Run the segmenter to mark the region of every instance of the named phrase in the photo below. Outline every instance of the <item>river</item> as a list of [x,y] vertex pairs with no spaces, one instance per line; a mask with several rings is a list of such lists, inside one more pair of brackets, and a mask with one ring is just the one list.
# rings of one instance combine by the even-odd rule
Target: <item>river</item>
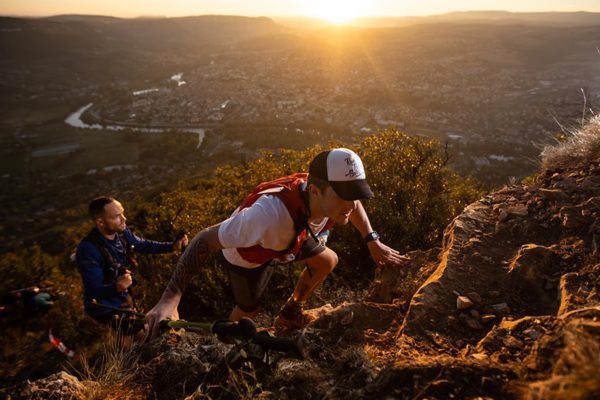
[[132,126],[116,125],[88,124],[81,120],[81,116],[90,108],[93,106],[93,103],[89,103],[71,114],[63,121],[68,125],[76,128],[92,130],[122,131],[126,129],[136,132],[151,133],[163,133],[171,129],[176,129],[185,132],[193,133],[198,135],[197,149],[200,148],[205,136],[205,128],[186,128],[174,127],[170,128],[160,127],[161,128],[151,127]]

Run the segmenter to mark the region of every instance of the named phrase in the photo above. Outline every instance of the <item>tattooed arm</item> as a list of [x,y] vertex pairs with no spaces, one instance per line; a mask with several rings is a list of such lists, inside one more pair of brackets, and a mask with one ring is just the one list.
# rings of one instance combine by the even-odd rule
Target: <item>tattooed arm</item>
[[209,253],[217,251],[223,248],[218,238],[218,233],[219,225],[215,225],[201,232],[194,237],[185,251],[179,259],[175,270],[166,289],[158,303],[146,315],[146,331],[150,339],[158,336],[160,321],[167,318],[178,319],[178,315],[177,308],[183,293],[194,275],[199,272],[203,264]]

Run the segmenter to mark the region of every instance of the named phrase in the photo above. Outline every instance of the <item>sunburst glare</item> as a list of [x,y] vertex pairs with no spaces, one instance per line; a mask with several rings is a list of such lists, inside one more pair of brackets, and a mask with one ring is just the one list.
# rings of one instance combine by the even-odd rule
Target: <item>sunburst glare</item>
[[342,24],[350,22],[355,19],[362,16],[366,13],[366,5],[364,1],[352,0],[314,0],[306,3],[308,8],[307,12],[309,15],[324,19],[333,24]]

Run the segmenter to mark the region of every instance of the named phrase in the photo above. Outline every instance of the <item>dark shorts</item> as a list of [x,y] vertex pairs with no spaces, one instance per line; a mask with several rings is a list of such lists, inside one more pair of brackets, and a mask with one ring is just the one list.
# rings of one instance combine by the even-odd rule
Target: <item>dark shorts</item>
[[[227,261],[221,251],[221,264],[227,272],[236,305],[245,312],[251,312],[256,310],[260,307],[260,302],[268,283],[278,263],[274,261],[270,261],[256,268],[246,268],[234,265]],[[326,247],[321,243],[310,237],[302,246],[295,260],[296,261],[304,260],[322,253]]]

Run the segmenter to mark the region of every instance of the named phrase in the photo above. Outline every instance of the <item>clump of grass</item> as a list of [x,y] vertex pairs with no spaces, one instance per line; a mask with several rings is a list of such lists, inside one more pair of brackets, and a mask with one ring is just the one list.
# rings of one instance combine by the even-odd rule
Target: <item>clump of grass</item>
[[253,366],[244,366],[243,368],[234,370],[228,367],[226,381],[224,385],[208,384],[203,384],[199,386],[193,394],[185,398],[185,400],[213,400],[214,398],[221,399],[252,400],[261,397],[265,394],[269,394],[269,392],[264,392],[256,374],[256,371]]
[[557,361],[552,375],[549,379],[531,384],[525,397],[529,400],[553,399],[560,400],[579,400],[596,399],[600,389],[600,377],[598,373],[600,369],[600,342],[597,337],[600,330],[600,323],[593,321],[573,320],[565,328],[565,345]]
[[86,357],[81,357],[81,363],[75,372],[82,380],[83,388],[79,394],[82,398],[89,400],[122,399],[142,399],[146,398],[143,388],[135,382],[135,372],[138,365],[139,355],[135,350],[135,345],[131,345],[131,338],[118,334],[109,336],[108,340],[104,342],[98,358],[91,366]]
[[545,147],[541,154],[542,160],[542,167],[545,169],[565,168],[571,166],[586,165],[595,160],[600,159],[600,116],[595,116],[590,119],[587,124],[576,130],[564,132],[567,136],[566,140],[555,145]]

